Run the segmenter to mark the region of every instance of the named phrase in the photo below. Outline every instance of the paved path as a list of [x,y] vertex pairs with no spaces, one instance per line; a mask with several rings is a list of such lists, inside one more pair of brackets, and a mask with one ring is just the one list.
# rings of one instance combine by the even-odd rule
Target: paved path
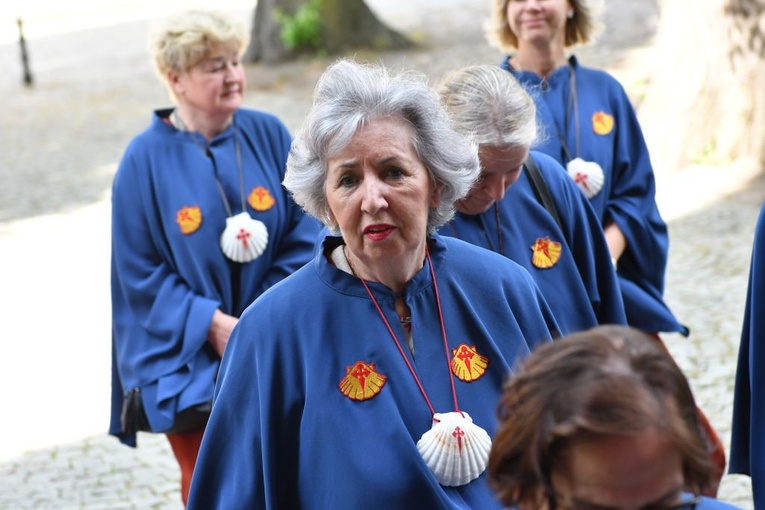
[[[109,188],[116,164],[128,140],[148,123],[151,108],[168,104],[167,94],[151,72],[145,50],[147,18],[156,14],[148,2],[134,1],[117,14],[120,22],[107,25],[28,41],[36,83],[30,91],[22,87],[17,46],[0,43],[0,92],[4,98],[0,118],[0,310],[5,333],[4,354],[0,359],[0,400],[4,405],[0,438],[0,509],[103,509],[132,508],[179,509],[178,470],[163,436],[139,435],[139,449],[128,449],[106,435],[109,392]],[[692,331],[690,339],[668,335],[667,342],[691,380],[699,401],[728,444],[731,396],[753,226],[765,194],[765,182],[747,167],[738,166],[659,175],[660,206],[670,225],[671,245],[666,299]],[[485,44],[479,26],[488,13],[487,0],[367,0],[386,22],[420,40],[423,48],[396,54],[358,54],[394,66],[415,66],[435,79],[452,67],[475,62],[496,63],[499,54]],[[606,26],[620,26],[603,34],[600,45],[578,52],[584,62],[608,68],[629,87],[643,78],[644,60],[656,22],[656,6],[652,0],[610,0]],[[248,66],[248,105],[277,113],[294,132],[308,107],[312,88],[326,61],[303,61],[274,67]],[[748,478],[725,476],[720,497],[751,509]],[[643,23],[619,25],[619,19],[643,19]],[[249,21],[252,11],[242,7],[242,17]]]

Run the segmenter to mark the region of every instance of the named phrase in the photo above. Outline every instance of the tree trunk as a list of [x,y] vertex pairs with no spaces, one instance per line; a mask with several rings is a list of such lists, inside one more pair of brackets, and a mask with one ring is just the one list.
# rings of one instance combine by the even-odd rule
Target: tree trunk
[[657,60],[644,102],[640,108],[640,115],[654,162],[672,172],[689,164],[714,164],[730,162],[743,157],[765,162],[765,47],[765,2],[758,0],[660,0],[660,17],[656,45]]
[[403,49],[413,45],[407,38],[383,24],[362,0],[321,0],[321,13],[324,26],[323,34],[324,48],[329,54],[336,54],[350,49],[367,48],[378,50]]
[[274,10],[278,8],[286,14],[293,15],[305,0],[257,0],[251,32],[251,41],[247,52],[244,57],[245,61],[249,62],[262,61],[268,63],[280,62],[288,58],[292,52],[284,46],[280,37],[280,26],[274,14]]
[[[332,55],[354,49],[369,48],[378,50],[401,49],[413,46],[407,38],[383,24],[369,8],[363,0],[320,0],[320,11],[323,24],[321,49]],[[247,62],[261,61],[272,63],[283,61],[295,56],[295,53],[286,48],[280,38],[280,27],[274,15],[274,10],[278,9],[289,15],[293,15],[306,0],[257,0],[252,29],[250,46],[244,58]]]

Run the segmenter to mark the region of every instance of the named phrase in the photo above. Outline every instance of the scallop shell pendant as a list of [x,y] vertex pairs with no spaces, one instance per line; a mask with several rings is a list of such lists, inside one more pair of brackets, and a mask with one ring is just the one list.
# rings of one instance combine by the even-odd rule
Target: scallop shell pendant
[[220,238],[220,243],[223,253],[234,262],[245,263],[250,262],[262,254],[268,243],[268,232],[264,223],[254,219],[246,211],[226,218],[226,226]]
[[491,439],[485,430],[474,424],[468,413],[462,412],[434,413],[432,428],[424,434],[418,442],[417,447],[421,455],[439,483],[444,486],[454,487],[464,485],[479,477],[488,465],[488,458],[491,445]]
[[575,182],[588,199],[592,198],[600,192],[603,186],[604,180],[604,173],[602,168],[598,163],[586,161],[577,157],[567,163],[567,171],[569,175]]

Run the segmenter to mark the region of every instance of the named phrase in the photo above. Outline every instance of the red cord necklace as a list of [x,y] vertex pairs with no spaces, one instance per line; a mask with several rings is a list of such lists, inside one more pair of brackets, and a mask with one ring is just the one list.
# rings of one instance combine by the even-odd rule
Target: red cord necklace
[[423,434],[417,445],[419,451],[431,471],[442,486],[458,486],[465,485],[478,477],[486,469],[491,440],[486,431],[474,423],[468,414],[459,410],[455,384],[449,357],[449,347],[434,268],[429,251],[426,246],[426,255],[433,283],[436,304],[439,317],[446,361],[455,411],[444,413],[436,413],[423,385],[406,355],[397,337],[374,295],[364,279],[359,278],[375,306],[402,358],[406,364],[432,415],[432,428]]

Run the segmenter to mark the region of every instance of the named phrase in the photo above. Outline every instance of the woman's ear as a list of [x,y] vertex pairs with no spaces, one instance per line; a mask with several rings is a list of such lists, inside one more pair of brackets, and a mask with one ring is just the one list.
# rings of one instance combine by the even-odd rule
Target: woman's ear
[[184,89],[180,74],[174,70],[170,69],[166,72],[167,83],[176,96],[182,95]]
[[441,199],[441,195],[443,188],[443,184],[433,184],[433,190],[431,194],[430,205],[428,205],[432,208],[437,207],[440,203]]

